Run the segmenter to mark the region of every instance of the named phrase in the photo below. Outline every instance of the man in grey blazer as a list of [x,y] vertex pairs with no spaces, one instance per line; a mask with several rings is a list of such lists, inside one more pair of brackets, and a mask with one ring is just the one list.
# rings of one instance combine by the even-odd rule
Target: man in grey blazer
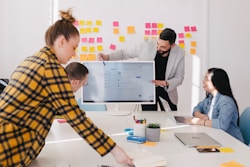
[[177,91],[177,87],[182,84],[184,78],[185,60],[184,56],[185,54],[184,50],[175,44],[176,36],[175,31],[169,28],[165,28],[160,34],[158,40],[144,40],[142,43],[131,48],[118,50],[106,55],[107,54],[99,53],[99,59],[107,61],[108,60],[122,60],[135,58],[146,61],[151,60],[155,60],[155,80],[151,81],[156,85],[156,104],[150,105],[142,105],[142,110],[154,111],[158,110],[157,105],[158,102],[161,110],[165,110],[165,108],[161,101],[159,97],[167,101],[169,106],[172,111],[177,111],[178,95]]

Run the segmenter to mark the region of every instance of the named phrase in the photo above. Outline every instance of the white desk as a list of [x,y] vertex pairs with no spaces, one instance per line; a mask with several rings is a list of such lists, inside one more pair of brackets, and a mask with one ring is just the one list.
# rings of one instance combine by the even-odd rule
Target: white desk
[[[140,144],[131,143],[126,141],[127,134],[123,132],[125,128],[133,126],[133,115],[125,116],[110,116],[102,112],[95,112],[91,111],[86,113],[100,129],[101,128],[108,134],[121,146],[128,152],[135,151],[141,149],[146,149],[155,154],[159,154],[165,156],[168,162],[168,167],[179,167],[184,166],[201,167],[218,167],[223,163],[234,160],[246,166],[250,164],[250,160],[248,155],[250,155],[250,148],[240,142],[221,130],[201,126],[177,125],[171,120],[168,113],[162,112],[144,112],[136,117],[146,118],[148,122],[159,122],[166,131],[161,133],[160,143],[153,147]],[[109,154],[104,157],[100,157],[98,153],[91,148],[86,142],[82,140],[74,130],[66,123],[59,123],[55,120],[46,140],[46,144],[37,159],[33,161],[29,167],[52,167],[59,164],[67,164],[71,167],[95,167],[98,165],[111,165],[115,167],[119,166],[113,158],[111,154]],[[187,148],[175,137],[173,133],[178,131],[187,132],[206,132],[222,144],[222,147],[229,147],[233,149],[234,153],[199,153],[193,148]]]

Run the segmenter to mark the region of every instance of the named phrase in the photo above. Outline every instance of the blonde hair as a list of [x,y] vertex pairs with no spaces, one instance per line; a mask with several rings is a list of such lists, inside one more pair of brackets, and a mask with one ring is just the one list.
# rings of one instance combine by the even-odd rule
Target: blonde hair
[[75,26],[73,24],[76,20],[72,15],[72,10],[71,8],[65,11],[59,11],[60,13],[61,19],[57,21],[52,25],[50,26],[46,32],[45,37],[45,41],[47,46],[53,46],[55,41],[58,37],[59,36],[63,35],[67,41],[73,36],[80,36],[79,32]]

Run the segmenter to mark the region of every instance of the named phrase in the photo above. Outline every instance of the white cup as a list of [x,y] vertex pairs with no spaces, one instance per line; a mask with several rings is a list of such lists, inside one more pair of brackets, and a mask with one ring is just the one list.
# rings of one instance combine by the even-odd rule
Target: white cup
[[146,129],[146,124],[145,123],[141,124],[143,123],[134,123],[134,130],[133,135],[136,136],[145,137]]

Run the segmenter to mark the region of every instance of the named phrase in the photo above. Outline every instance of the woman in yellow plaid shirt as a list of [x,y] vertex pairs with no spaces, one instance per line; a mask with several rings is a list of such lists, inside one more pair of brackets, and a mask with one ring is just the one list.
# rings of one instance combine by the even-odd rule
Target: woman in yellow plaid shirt
[[63,116],[76,132],[102,156],[110,152],[118,163],[124,165],[133,166],[132,160],[127,155],[123,149],[119,146],[108,136],[100,129],[94,125],[92,121],[86,117],[85,112],[81,111],[78,106],[76,101],[67,75],[64,68],[61,64],[66,64],[74,54],[80,40],[79,32],[73,24],[75,20],[70,9],[66,11],[60,11],[62,18],[49,27],[45,35],[46,46],[32,56],[26,58],[16,69],[12,75],[9,83],[0,96],[0,167],[21,167],[28,166],[32,160],[36,158],[45,144],[45,139],[49,131],[55,115],[59,113]]

